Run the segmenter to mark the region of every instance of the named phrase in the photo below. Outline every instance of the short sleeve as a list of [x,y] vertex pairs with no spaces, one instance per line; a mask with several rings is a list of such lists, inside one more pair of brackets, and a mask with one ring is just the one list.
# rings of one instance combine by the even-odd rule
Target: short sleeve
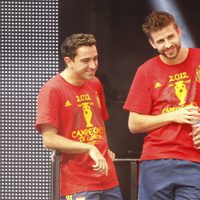
[[58,128],[58,110],[59,104],[57,91],[52,87],[47,85],[44,85],[39,93],[37,100],[37,113],[36,122],[35,126],[38,131],[41,132],[41,128],[40,125],[43,124],[49,124],[57,128]]

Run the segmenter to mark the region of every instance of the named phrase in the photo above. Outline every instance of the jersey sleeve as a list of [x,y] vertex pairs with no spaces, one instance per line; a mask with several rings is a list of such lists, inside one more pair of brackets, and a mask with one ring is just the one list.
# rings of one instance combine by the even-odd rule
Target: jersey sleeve
[[142,114],[149,114],[151,110],[152,104],[151,92],[148,79],[148,75],[141,69],[139,67],[136,73],[132,82],[132,84],[129,91],[128,96],[123,107],[123,109],[127,110],[131,112],[134,112]]
[[41,132],[41,124],[48,124],[58,128],[58,108],[59,104],[58,97],[56,90],[50,86],[46,85],[44,85],[39,93],[37,101],[37,114],[35,126],[38,131]]

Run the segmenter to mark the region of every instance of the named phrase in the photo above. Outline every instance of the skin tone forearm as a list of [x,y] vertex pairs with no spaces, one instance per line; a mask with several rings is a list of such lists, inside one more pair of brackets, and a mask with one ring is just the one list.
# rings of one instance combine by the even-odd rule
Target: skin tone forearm
[[[68,153],[78,154],[83,153],[88,153],[91,158],[92,158],[94,162],[93,169],[98,172],[108,174],[108,166],[106,160],[96,147],[96,146],[90,144],[74,141],[64,137],[57,134],[57,130],[55,127],[45,124],[41,127],[42,132],[43,144],[46,149],[57,150],[61,152]],[[114,153],[109,150],[109,154],[111,158],[114,157]]]
[[176,111],[171,112],[158,115],[144,115],[132,112],[129,115],[129,119],[128,124],[129,128],[132,133],[138,133],[151,131],[153,130],[169,124],[172,123],[180,123],[180,124],[184,123],[188,124],[192,124],[196,121],[200,119],[200,117],[199,108],[194,106],[187,106],[189,107],[185,107]]
[[57,129],[51,126],[47,125],[42,125],[42,132],[43,144],[45,148],[50,149],[56,149],[60,151],[60,152],[71,153],[85,153],[89,152],[89,151],[92,146],[93,145],[91,145],[84,143],[77,142],[63,137],[57,134]]

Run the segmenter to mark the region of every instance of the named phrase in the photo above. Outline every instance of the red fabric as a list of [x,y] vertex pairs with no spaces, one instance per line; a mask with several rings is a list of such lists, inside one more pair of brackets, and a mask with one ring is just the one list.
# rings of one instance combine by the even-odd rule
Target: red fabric
[[108,147],[105,128],[104,125],[104,120],[108,119],[108,113],[106,108],[102,86],[97,78],[91,81],[86,81],[85,84],[79,87],[74,86],[68,83],[58,74],[44,85],[41,90],[38,97],[38,113],[36,123],[37,130],[40,131],[40,124],[49,124],[56,127],[58,130],[58,134],[73,140],[86,143],[94,144],[106,158],[109,166],[109,175],[107,176],[97,173],[92,169],[93,161],[88,154],[62,154],[60,160],[60,195],[63,196],[83,191],[108,189],[118,185],[118,182],[115,170],[114,165],[107,153]]
[[[195,105],[200,106],[199,88],[200,86],[200,49],[190,49],[188,57],[183,63],[175,65],[167,65],[162,62],[158,56],[151,59],[138,68],[132,84],[126,101],[123,108],[132,112],[136,112],[141,114],[156,115],[176,110],[188,105]],[[150,132],[149,132],[145,138],[141,156],[141,160],[148,160],[166,158],[182,159],[192,161],[200,162],[200,151],[193,148],[192,136],[188,136],[192,129],[190,125],[173,123]]]

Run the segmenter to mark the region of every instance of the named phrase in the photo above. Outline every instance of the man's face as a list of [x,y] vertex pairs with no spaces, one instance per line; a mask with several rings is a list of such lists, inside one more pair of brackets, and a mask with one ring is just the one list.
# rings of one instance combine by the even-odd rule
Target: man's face
[[77,80],[90,80],[94,78],[95,77],[95,73],[98,67],[98,56],[97,49],[95,45],[91,46],[83,46],[77,49],[77,54],[73,61],[70,58],[70,64],[69,62],[68,67],[70,67],[73,73],[73,78]]
[[177,28],[175,28],[174,24],[171,24],[158,31],[154,32],[151,33],[151,36],[150,43],[155,50],[156,48],[158,52],[167,59],[176,59],[178,55],[179,51],[181,47],[181,34],[179,29]]

